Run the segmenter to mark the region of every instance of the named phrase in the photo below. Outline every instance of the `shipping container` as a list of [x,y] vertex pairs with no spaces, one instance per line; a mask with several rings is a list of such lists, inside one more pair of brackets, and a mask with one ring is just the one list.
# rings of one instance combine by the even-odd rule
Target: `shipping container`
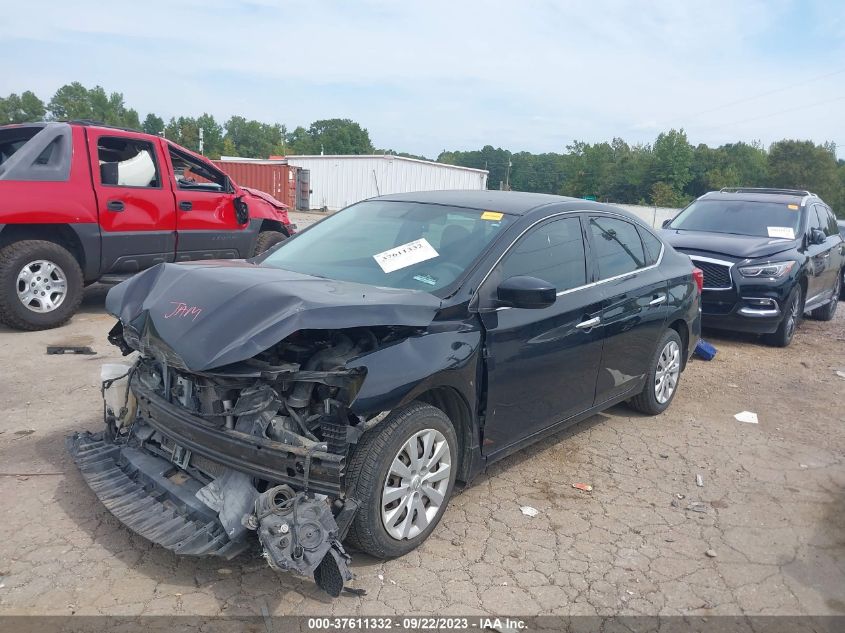
[[323,156],[289,156],[270,160],[248,159],[224,156],[218,164],[227,171],[232,164],[267,165],[288,165],[299,172],[293,175],[293,201],[292,206],[296,205],[296,181],[300,180],[300,205],[307,199],[309,208],[334,211],[364,199],[385,194],[432,190],[484,190],[487,186],[488,171],[390,155],[327,155]]
[[224,160],[211,161],[230,176],[237,184],[259,190],[271,195],[291,208],[296,209],[296,188],[298,168],[282,160],[263,160],[228,158]]

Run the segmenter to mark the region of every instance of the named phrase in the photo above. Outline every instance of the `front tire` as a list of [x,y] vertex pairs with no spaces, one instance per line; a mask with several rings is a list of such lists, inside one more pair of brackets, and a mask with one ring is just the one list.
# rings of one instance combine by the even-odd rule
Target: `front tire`
[[801,286],[797,285],[790,294],[785,304],[785,314],[778,327],[774,333],[766,335],[765,339],[770,345],[778,347],[787,347],[792,341],[800,323],[803,315],[803,292]]
[[354,448],[347,473],[349,495],[361,502],[347,537],[352,546],[377,558],[391,558],[404,555],[419,546],[432,532],[442,516],[451,496],[458,464],[458,445],[454,426],[442,410],[424,403],[414,402],[391,413],[380,425],[364,434]]
[[54,328],[66,323],[78,309],[83,295],[83,276],[79,264],[70,252],[56,243],[39,240],[27,240],[11,244],[0,250],[0,320],[15,329],[32,331]]
[[683,345],[678,332],[673,329],[668,329],[663,335],[659,341],[650,365],[645,385],[641,393],[629,400],[628,404],[637,411],[650,415],[658,415],[667,409],[675,396],[679,384],[682,364]]
[[281,232],[277,231],[263,231],[259,233],[254,249],[253,256],[257,256],[263,253],[282,241],[286,240],[288,236]]

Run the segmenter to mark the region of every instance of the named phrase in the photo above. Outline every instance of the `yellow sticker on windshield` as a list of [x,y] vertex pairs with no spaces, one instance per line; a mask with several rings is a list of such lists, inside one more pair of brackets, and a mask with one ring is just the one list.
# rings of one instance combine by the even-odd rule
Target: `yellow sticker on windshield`
[[484,211],[481,215],[481,219],[484,220],[494,221],[498,221],[502,219],[504,214],[500,212]]
[[799,206],[795,204],[788,204],[788,209],[793,210],[798,210],[799,208]]

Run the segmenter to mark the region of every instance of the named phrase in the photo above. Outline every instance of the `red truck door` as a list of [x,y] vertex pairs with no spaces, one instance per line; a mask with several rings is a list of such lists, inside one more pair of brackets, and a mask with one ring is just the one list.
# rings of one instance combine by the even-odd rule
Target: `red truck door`
[[238,195],[237,188],[225,174],[205,159],[167,143],[168,158],[177,210],[177,261],[228,258],[251,257],[258,226],[255,222],[240,225],[236,216],[235,199]]
[[161,262],[173,261],[175,255],[176,231],[176,215],[172,191],[164,178],[165,164],[159,143],[142,134],[126,131],[91,127],[86,129],[102,243],[100,268],[103,273],[133,273]]

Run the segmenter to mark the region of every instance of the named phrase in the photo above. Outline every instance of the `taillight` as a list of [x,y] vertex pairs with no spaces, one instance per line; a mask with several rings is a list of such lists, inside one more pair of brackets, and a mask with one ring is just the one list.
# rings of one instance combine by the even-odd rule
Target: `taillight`
[[694,279],[699,293],[701,293],[703,289],[704,281],[704,273],[700,268],[694,267],[692,275]]

